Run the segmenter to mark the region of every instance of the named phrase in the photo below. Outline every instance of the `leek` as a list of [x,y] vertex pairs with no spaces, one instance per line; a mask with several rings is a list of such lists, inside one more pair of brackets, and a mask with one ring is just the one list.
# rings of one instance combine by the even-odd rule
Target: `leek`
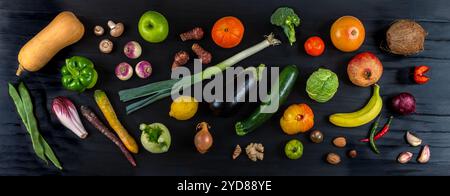
[[177,79],[172,79],[153,83],[134,88],[119,91],[120,100],[123,102],[127,102],[139,98],[147,97],[143,99],[127,106],[126,109],[127,115],[159,100],[170,96],[173,90],[183,89],[191,86],[206,79],[209,79],[213,76],[220,73],[224,70],[251,56],[268,47],[282,44],[279,40],[275,39],[273,33],[268,36],[265,36],[265,39],[261,42],[245,50],[238,53],[214,66],[209,67],[202,72],[189,76]]

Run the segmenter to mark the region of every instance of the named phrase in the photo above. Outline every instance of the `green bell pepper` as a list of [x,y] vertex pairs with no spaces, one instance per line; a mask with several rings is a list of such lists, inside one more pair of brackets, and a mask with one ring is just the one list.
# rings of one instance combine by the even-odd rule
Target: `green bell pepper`
[[66,64],[62,67],[61,72],[62,76],[61,81],[63,86],[68,90],[82,92],[87,89],[93,88],[97,82],[98,76],[97,72],[94,68],[94,65],[92,61],[84,57],[78,56],[74,56],[66,60]]

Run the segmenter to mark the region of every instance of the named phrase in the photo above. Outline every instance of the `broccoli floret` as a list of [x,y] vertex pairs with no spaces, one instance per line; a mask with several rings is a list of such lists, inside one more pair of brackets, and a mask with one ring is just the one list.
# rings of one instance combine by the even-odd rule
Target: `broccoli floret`
[[295,27],[298,27],[300,24],[300,19],[293,9],[288,7],[280,7],[272,14],[271,19],[271,23],[274,25],[282,27],[285,33],[288,38],[291,45],[296,41],[295,32]]

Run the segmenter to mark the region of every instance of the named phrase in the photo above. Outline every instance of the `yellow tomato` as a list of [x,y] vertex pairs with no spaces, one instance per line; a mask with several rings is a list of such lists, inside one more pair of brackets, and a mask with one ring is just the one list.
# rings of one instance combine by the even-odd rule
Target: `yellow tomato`
[[314,115],[312,109],[306,104],[293,104],[286,109],[281,119],[280,120],[280,125],[283,131],[287,134],[291,135],[305,132],[311,129],[314,125]]
[[365,29],[362,23],[358,18],[351,16],[343,16],[334,22],[331,28],[330,33],[331,39],[334,46],[338,49],[344,52],[351,52],[355,51],[360,48],[364,41],[365,37]]

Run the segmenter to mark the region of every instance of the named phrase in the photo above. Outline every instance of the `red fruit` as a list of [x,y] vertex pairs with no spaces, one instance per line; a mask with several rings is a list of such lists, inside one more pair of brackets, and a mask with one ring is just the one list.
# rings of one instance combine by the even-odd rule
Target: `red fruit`
[[425,75],[430,69],[429,67],[425,65],[420,65],[422,66],[416,66],[414,70],[414,81],[418,84],[423,84],[427,83],[430,79],[429,77]]
[[316,36],[314,36],[309,38],[308,38],[304,45],[304,46],[306,53],[314,57],[319,56],[324,52],[325,46],[324,42],[323,41],[320,37]]
[[367,87],[376,83],[381,77],[383,72],[383,68],[382,64],[378,58],[374,54],[370,52],[365,52],[358,54],[348,63],[347,71],[349,78],[353,84],[363,87]]

